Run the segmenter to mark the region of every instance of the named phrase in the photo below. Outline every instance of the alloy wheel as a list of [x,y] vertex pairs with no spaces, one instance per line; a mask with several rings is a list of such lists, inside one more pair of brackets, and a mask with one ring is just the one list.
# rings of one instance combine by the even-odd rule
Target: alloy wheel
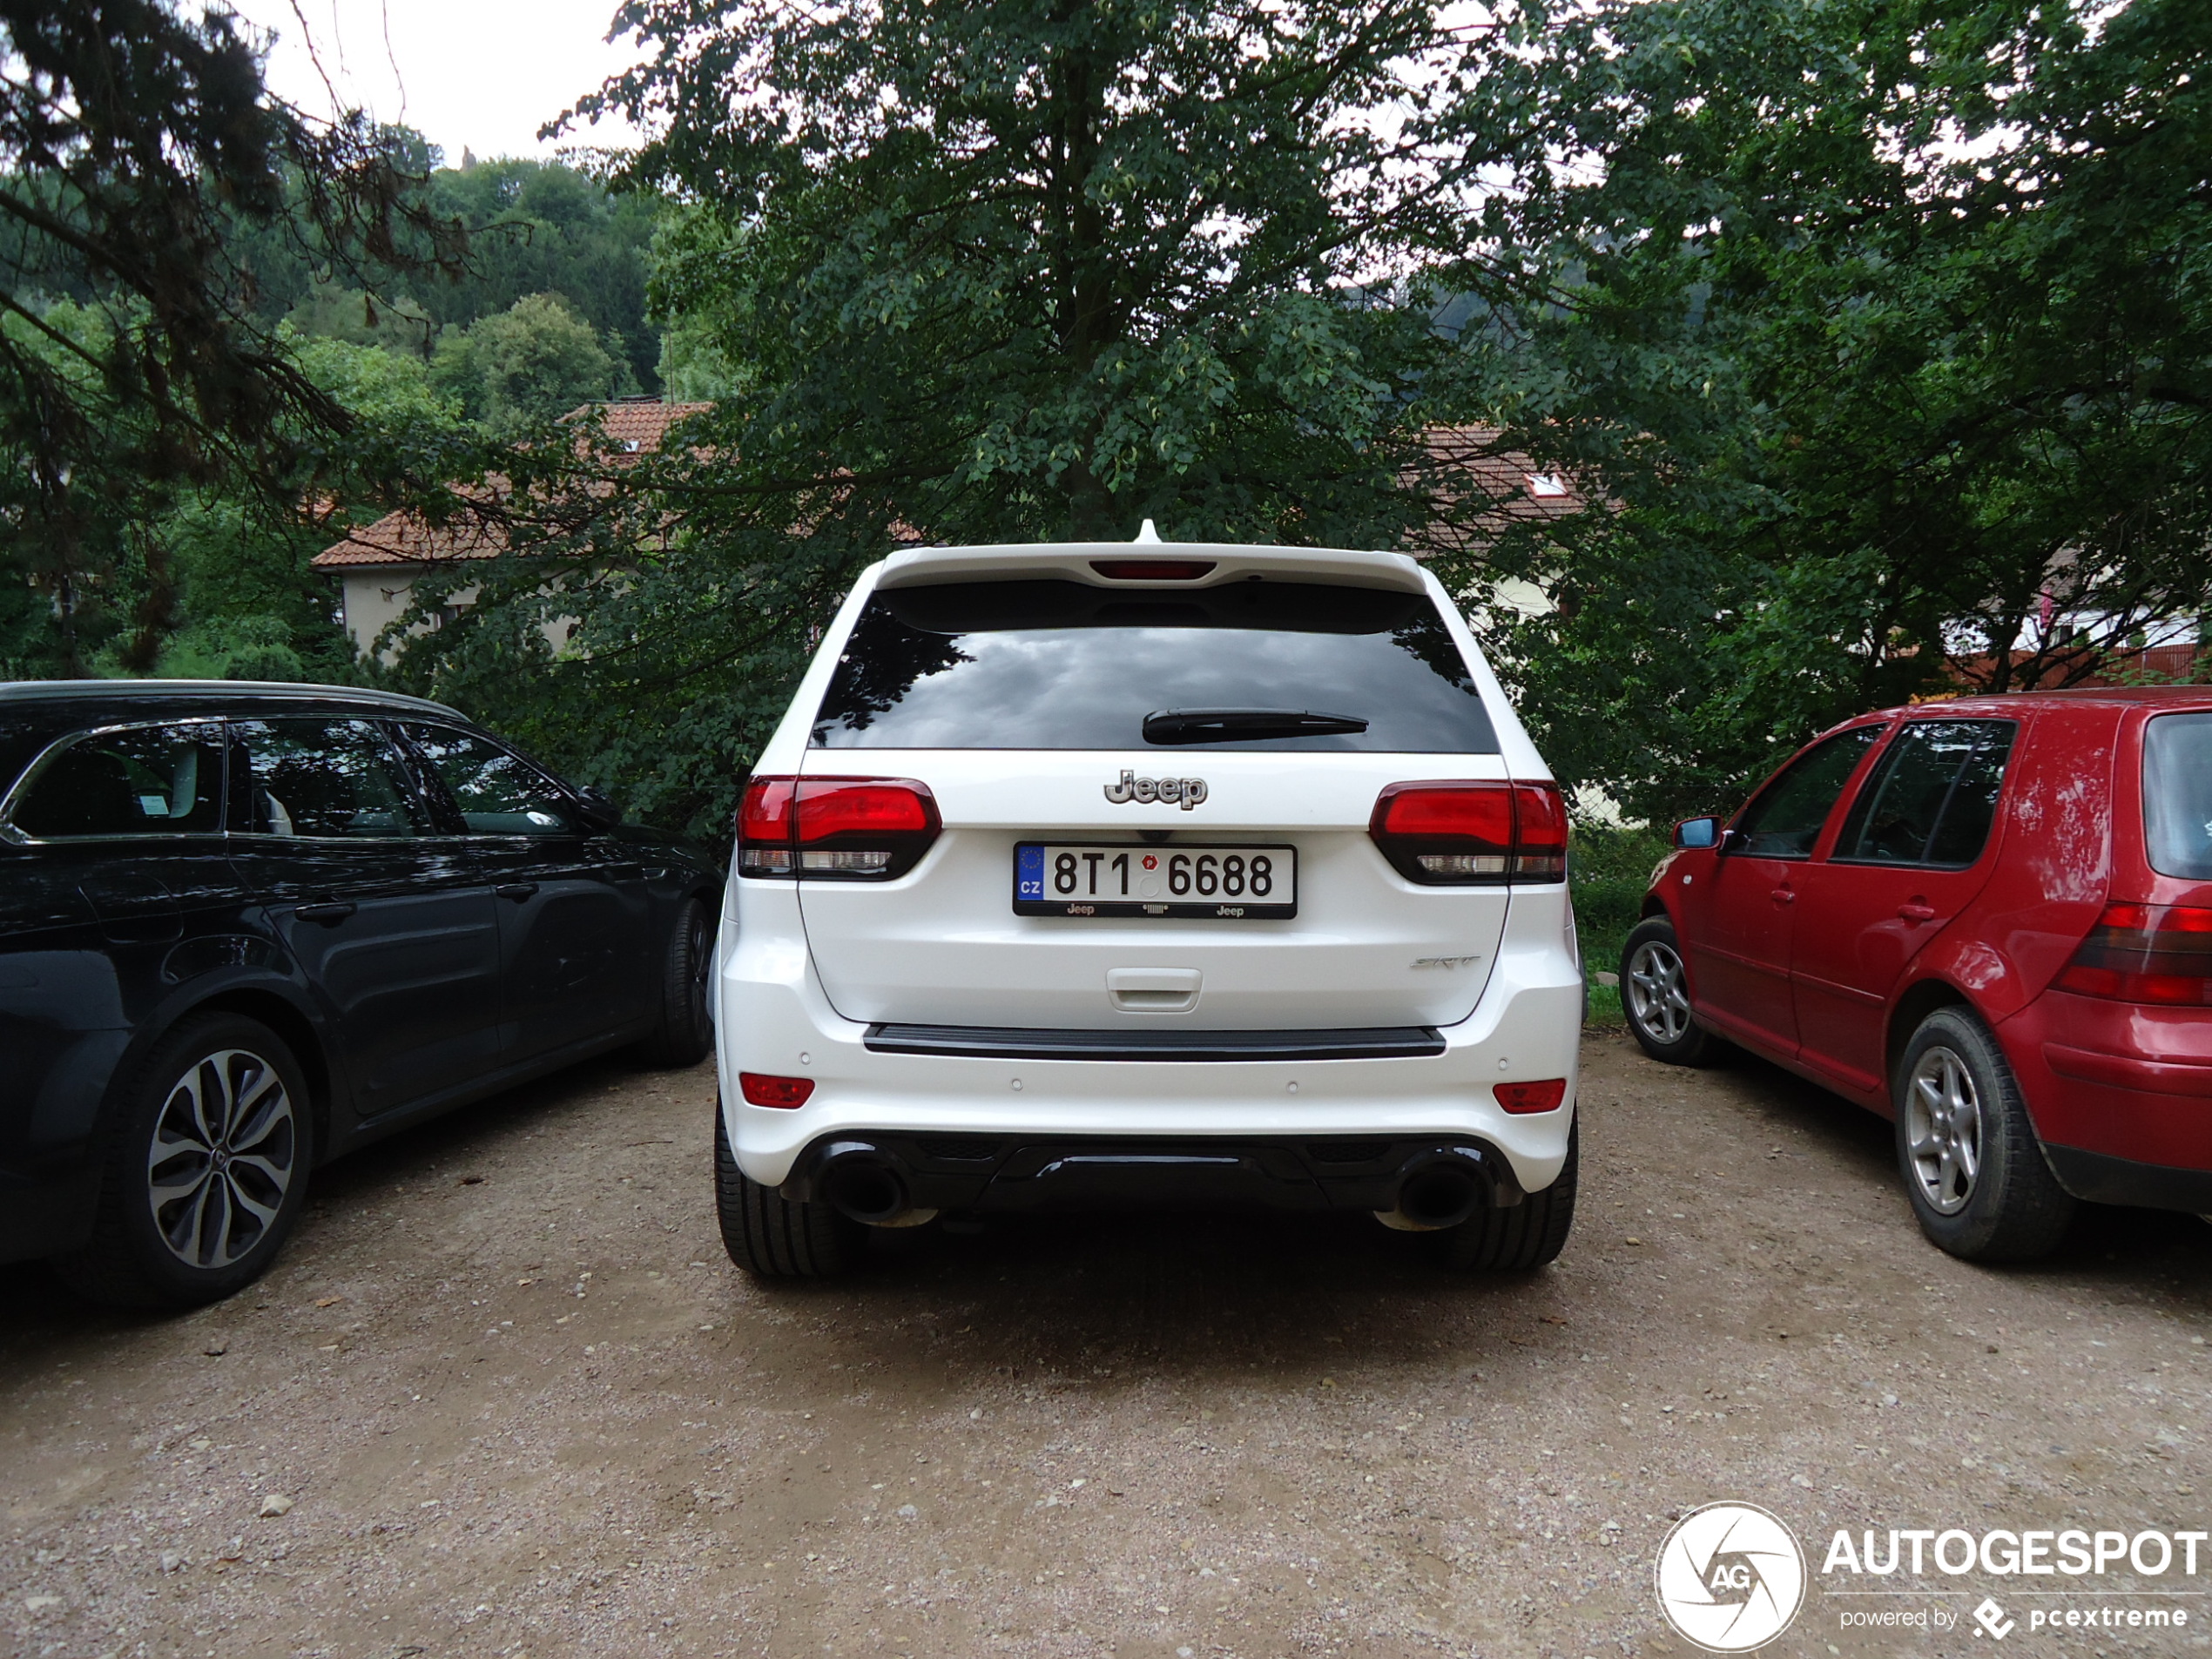
[[1922,1197],[1938,1214],[1952,1215],[1964,1209],[1972,1197],[1981,1165],[1982,1111],[1974,1080],[1964,1059],[1952,1049],[1939,1044],[1925,1050],[1916,1062],[1905,1089],[1905,1136],[1911,1168]]
[[704,907],[693,906],[690,921],[690,983],[687,989],[694,1027],[703,1031],[711,1024],[710,989],[714,945],[713,934]]
[[267,1059],[247,1049],[225,1049],[202,1056],[172,1083],[157,1116],[146,1159],[147,1197],[157,1231],[170,1251],[188,1266],[204,1271],[228,1267],[254,1250],[275,1222],[295,1177],[300,1140],[294,1106],[281,1075]]
[[1640,944],[1630,958],[1623,987],[1629,1015],[1644,1034],[1661,1045],[1677,1042],[1690,1027],[1690,1013],[1682,957],[1671,946],[1656,938]]

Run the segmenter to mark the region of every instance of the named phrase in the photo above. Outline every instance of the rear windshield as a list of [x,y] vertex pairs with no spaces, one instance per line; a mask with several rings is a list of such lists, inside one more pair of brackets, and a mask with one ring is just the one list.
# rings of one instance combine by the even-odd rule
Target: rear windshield
[[2164,715],[2148,721],[2146,730],[2143,776],[2145,825],[2149,860],[2154,870],[2169,876],[2212,881],[2212,711]]
[[1196,745],[1219,750],[1491,753],[1498,749],[1494,732],[1465,661],[1429,597],[1400,591],[1255,579],[1191,593],[1135,593],[1057,580],[957,583],[880,591],[868,602],[847,644],[813,729],[813,745],[826,748],[1096,750]]

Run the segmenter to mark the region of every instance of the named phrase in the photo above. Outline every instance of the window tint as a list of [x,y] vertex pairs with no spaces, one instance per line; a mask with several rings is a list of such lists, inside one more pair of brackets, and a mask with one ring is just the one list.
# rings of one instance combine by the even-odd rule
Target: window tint
[[1743,839],[1740,851],[1764,857],[1808,858],[1830,812],[1869,745],[1882,733],[1880,726],[1865,726],[1832,737],[1797,759],[1751,803],[1735,828]]
[[573,833],[577,826],[567,796],[523,759],[481,737],[445,727],[408,724],[401,727],[455,799],[468,831],[477,834],[539,835]]
[[[1250,581],[1185,593],[1106,590],[1061,580],[1027,580],[890,590],[871,598],[848,641],[813,726],[813,745],[826,748],[1116,749],[1193,745],[1203,722],[1155,721],[1148,740],[1147,715],[1234,710],[1237,720],[1214,723],[1210,750],[1496,752],[1495,736],[1466,663],[1432,602],[1423,594],[1292,582]],[[1342,717],[1303,732],[1284,734],[1278,725],[1298,715]]]
[[2017,728],[2012,722],[1986,721],[1915,721],[1904,726],[1862,789],[1838,841],[1834,857],[1843,861],[1969,866],[1979,857],[1993,823],[2005,770]]
[[17,829],[38,839],[214,833],[222,827],[223,734],[220,725],[147,727],[85,737],[73,743],[42,766],[11,816]]
[[2212,881],[2212,711],[2163,715],[2151,719],[2146,726],[2143,778],[2145,826],[2150,864],[2161,874]]
[[423,833],[420,812],[388,739],[380,727],[361,720],[278,719],[236,725],[246,752],[251,793],[245,823],[251,833],[281,836],[359,839],[404,837]]

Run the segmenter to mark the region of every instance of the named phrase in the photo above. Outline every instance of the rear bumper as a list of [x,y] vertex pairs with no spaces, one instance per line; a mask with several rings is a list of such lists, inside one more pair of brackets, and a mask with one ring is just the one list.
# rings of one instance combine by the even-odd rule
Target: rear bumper
[[[2037,1129],[2062,1183],[2085,1199],[2200,1210],[2202,1204],[2101,1196],[2118,1186],[2156,1190],[2128,1171],[2172,1171],[2212,1181],[2212,1009],[2138,1006],[2052,990],[1999,1026],[1997,1034],[2014,1067]],[[2073,1165],[2082,1171],[2080,1186],[2067,1173],[2067,1159],[2093,1161]]]
[[[1022,1148],[1096,1143],[1205,1155],[1204,1143],[1239,1143],[1254,1181],[1289,1167],[1253,1149],[1340,1141],[1469,1147],[1497,1158],[1521,1191],[1548,1188],[1563,1164],[1574,1114],[1583,981],[1552,915],[1550,927],[1518,940],[1511,920],[1478,1008],[1466,1022],[1421,1035],[1417,1051],[1375,1057],[1301,1057],[1298,1045],[1281,1057],[1054,1058],[999,1037],[981,1046],[1024,1053],[887,1050],[870,1043],[871,1027],[838,1015],[814,976],[794,914],[791,927],[735,929],[726,918],[718,956],[717,1041],[725,1130],[738,1165],[755,1182],[782,1187],[808,1149],[834,1140],[973,1135],[1002,1146],[1007,1158]],[[741,1070],[810,1079],[816,1086],[802,1108],[786,1110],[746,1105],[738,1082]],[[1546,1114],[1509,1115],[1496,1102],[1494,1083],[1566,1078],[1563,1104]],[[1288,1185],[1330,1199],[1336,1179],[1309,1166]],[[1303,1045],[1303,1054],[1341,1051],[1339,1042]],[[1107,1165],[1076,1165],[1102,1177]],[[1144,1028],[1175,1029],[1165,1018]]]
[[833,1165],[856,1157],[893,1177],[903,1206],[928,1211],[1015,1212],[1136,1204],[1211,1208],[1393,1211],[1408,1173],[1443,1165],[1467,1174],[1494,1208],[1518,1204],[1525,1196],[1504,1158],[1493,1148],[1436,1139],[1312,1140],[1297,1137],[1089,1137],[879,1135],[826,1136],[804,1149],[780,1189],[784,1197],[799,1201],[832,1197]]
[[2047,1158],[2060,1185],[2078,1198],[2094,1203],[2177,1211],[2212,1216],[2212,1171],[2142,1163],[2081,1150],[2051,1145],[2045,1148]]

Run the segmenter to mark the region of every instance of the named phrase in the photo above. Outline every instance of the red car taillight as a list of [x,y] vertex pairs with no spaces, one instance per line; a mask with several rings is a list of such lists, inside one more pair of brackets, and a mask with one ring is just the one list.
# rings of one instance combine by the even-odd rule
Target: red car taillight
[[925,785],[907,779],[756,777],[748,787],[738,813],[739,873],[745,876],[867,880],[892,880],[912,868],[935,839],[942,824],[933,795]]
[[1566,877],[1567,821],[1561,793],[1555,784],[1438,781],[1394,784],[1382,790],[1371,819],[1370,833],[1385,857],[1408,880],[1425,884],[1494,884],[1559,881]]
[[802,1106],[813,1092],[814,1083],[811,1079],[742,1072],[739,1078],[741,1091],[747,1103],[757,1107],[790,1109]]
[[2131,1002],[2186,1006],[2212,1006],[2212,907],[2116,903],[2108,905],[2055,983],[2059,988],[2092,996]]

